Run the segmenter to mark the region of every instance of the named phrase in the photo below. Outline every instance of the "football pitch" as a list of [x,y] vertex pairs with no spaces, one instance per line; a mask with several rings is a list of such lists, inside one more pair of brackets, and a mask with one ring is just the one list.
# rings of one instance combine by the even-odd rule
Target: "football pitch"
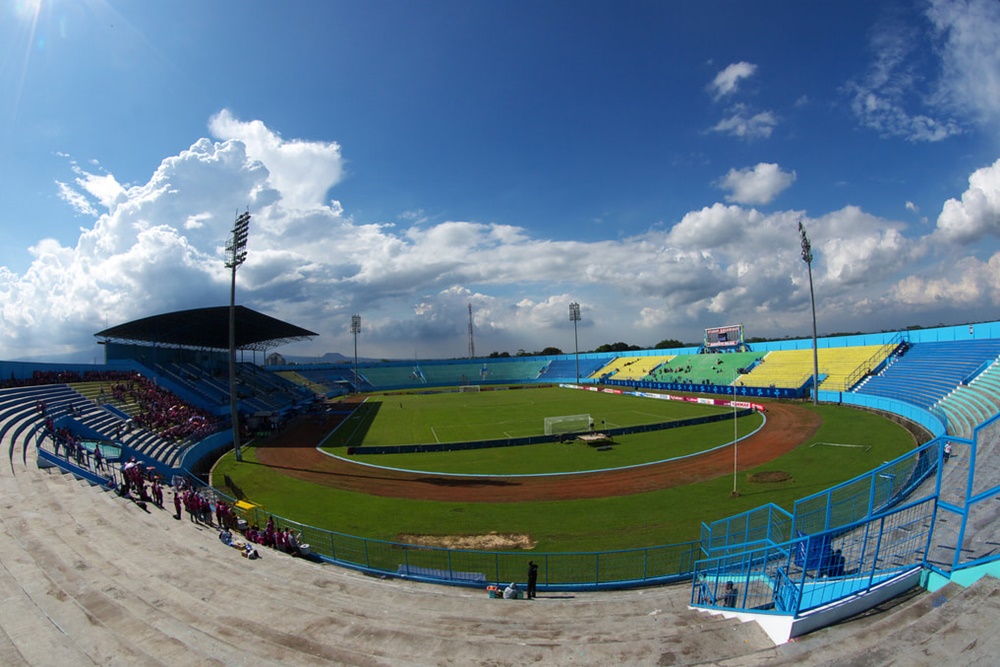
[[[345,457],[347,447],[416,444],[443,445],[481,440],[497,440],[544,435],[544,418],[563,415],[588,415],[594,422],[594,431],[661,423],[678,423],[711,415],[729,415],[731,408],[686,402],[558,388],[535,388],[473,393],[432,393],[372,396],[332,440],[339,445],[327,451]],[[610,446],[597,447],[578,441],[431,452],[382,454],[350,454],[349,460],[392,468],[439,473],[478,475],[550,474],[619,468],[679,458],[727,444],[758,429],[764,420],[756,414],[744,418],[615,437]],[[588,429],[586,418],[575,430]]]
[[[759,466],[738,471],[739,497],[730,495],[737,478],[730,474],[706,481],[629,495],[588,499],[522,502],[435,501],[381,496],[377,477],[368,493],[334,488],[337,475],[321,476],[322,483],[298,480],[293,469],[256,464],[257,448],[247,447],[245,463],[237,463],[230,451],[213,469],[213,483],[220,489],[232,483],[250,499],[273,513],[323,529],[381,540],[406,541],[405,535],[462,536],[511,533],[530,536],[538,551],[582,551],[632,548],[697,539],[701,524],[772,502],[790,510],[795,499],[827,489],[906,452],[914,446],[914,438],[903,426],[872,413],[838,405],[799,406],[822,417],[820,429],[794,450]],[[325,443],[324,450],[346,455],[346,443],[337,442],[349,432],[367,436],[384,416],[388,431],[399,430],[394,442],[415,442],[439,424],[470,424],[468,434],[479,434],[488,422],[492,427],[478,437],[502,431],[510,420],[533,408],[528,402],[544,405],[548,389],[528,389],[448,395],[468,414],[457,415],[447,408],[433,408],[435,395],[381,396],[378,419],[371,419],[368,427],[356,422],[347,430],[338,429]],[[650,421],[663,421],[665,415],[645,406],[654,404],[664,409],[687,408],[701,414],[716,408],[582,391],[560,390],[571,405],[539,409],[523,422],[540,433],[545,415],[589,413],[598,421],[626,420],[625,412],[651,412]],[[539,445],[497,448],[522,459]],[[781,481],[757,481],[757,473],[786,472]],[[594,456],[616,456],[631,449],[630,442]],[[475,464],[480,471],[492,472],[500,464],[484,462]],[[817,443],[851,443],[864,447],[810,446]],[[444,464],[424,459],[423,467],[444,468]],[[673,429],[673,433],[692,434],[694,427]],[[380,455],[383,466],[398,455]],[[429,410],[421,416],[407,413],[422,412],[425,400]],[[461,452],[442,452],[432,456],[450,456]],[[680,418],[692,416],[686,410]]]

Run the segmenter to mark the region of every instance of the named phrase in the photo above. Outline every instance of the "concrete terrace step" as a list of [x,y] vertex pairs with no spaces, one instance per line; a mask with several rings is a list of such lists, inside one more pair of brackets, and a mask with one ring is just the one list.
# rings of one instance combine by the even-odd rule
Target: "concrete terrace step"
[[[0,529],[0,589],[4,595],[3,613],[0,617],[0,625],[26,664],[126,664],[115,657],[120,649],[120,656],[140,657],[126,646],[119,647],[117,635],[96,623],[81,604],[53,582],[50,572],[38,560],[46,556],[31,548],[35,545],[32,519],[38,516],[31,510],[25,510],[26,500],[35,492],[31,489],[21,492],[20,481],[8,472],[1,478],[3,499],[17,502],[5,503]],[[30,541],[30,547],[23,541],[27,537]]]
[[[865,627],[858,627],[851,638],[850,649],[820,665],[840,665],[931,664],[951,661],[966,665],[994,665],[1000,652],[1000,638],[992,629],[1000,613],[1000,580],[985,578],[966,589],[950,584],[934,593],[924,593],[916,603]],[[974,648],[976,653],[969,655],[969,648]]]
[[[15,601],[16,619],[0,613],[0,662],[6,665],[6,651],[25,664],[286,664],[416,665],[465,664],[683,665],[704,664],[739,666],[766,665],[861,664],[872,646],[894,645],[901,655],[911,644],[945,661],[951,654],[967,664],[984,655],[978,648],[960,651],[956,642],[969,639],[962,627],[971,611],[949,601],[949,615],[934,614],[934,602],[923,595],[883,613],[814,633],[786,646],[773,647],[758,626],[688,611],[689,585],[631,591],[544,595],[534,602],[491,601],[483,591],[426,585],[402,580],[372,578],[334,566],[319,565],[262,548],[263,559],[250,562],[217,540],[215,529],[172,519],[171,510],[147,509],[57,472],[29,467],[0,473],[0,595]],[[953,635],[929,645],[918,637],[938,637],[954,616]],[[995,620],[994,609],[981,600],[967,608]],[[892,643],[911,625],[906,645]],[[979,643],[994,651],[991,639]],[[938,644],[952,653],[936,652]]]
[[[269,662],[279,662],[281,652],[258,632],[247,629],[245,624],[230,625],[222,621],[228,603],[220,596],[213,601],[204,588],[189,589],[183,572],[177,574],[179,584],[172,586],[159,571],[150,572],[148,558],[130,558],[147,548],[140,536],[124,539],[126,533],[109,530],[115,523],[102,513],[97,516],[87,516],[71,530],[64,528],[49,542],[58,547],[62,559],[71,558],[76,573],[64,573],[63,588],[73,599],[81,599],[98,621],[113,626],[118,633],[144,647],[153,647],[155,658],[167,664],[186,664],[192,660],[230,664],[252,657]],[[100,527],[101,539],[94,540],[88,525]],[[60,509],[57,501],[49,509],[56,511]],[[46,563],[48,569],[60,566],[56,563]],[[194,558],[204,558],[204,554],[188,554]],[[298,660],[305,665],[309,660]]]
[[[456,665],[495,661],[497,655],[509,655],[512,662],[546,662],[578,655],[580,664],[603,664],[612,654],[625,656],[631,664],[656,664],[662,655],[719,655],[716,646],[740,651],[769,645],[759,627],[721,620],[706,621],[686,608],[689,589],[683,586],[648,591],[562,596],[518,604],[488,599],[484,592],[428,586],[397,580],[378,580],[330,566],[320,566],[266,550],[262,560],[250,563],[217,541],[213,530],[173,520],[168,512],[152,509],[149,515],[113,495],[80,487],[68,477],[39,470],[30,495],[49,498],[20,526],[44,556],[44,567],[57,570],[66,596],[81,596],[122,616],[131,636],[151,636],[157,658],[169,662],[187,652],[204,659],[210,649],[190,645],[192,628],[196,626],[219,655],[235,656],[223,637],[238,647],[241,658],[311,665],[319,659],[355,664],[438,664],[455,655]],[[65,563],[105,563],[79,569]],[[42,535],[58,534],[45,547]]]
[[880,667],[884,665],[930,666],[948,664],[994,666],[1000,651],[1000,638],[992,629],[1000,609],[1000,581],[987,577],[966,589],[951,583],[932,594],[917,588],[908,594],[886,602],[874,609],[830,627],[819,630],[786,645],[712,663],[725,667],[785,666],[836,667]]
[[[23,561],[33,573],[36,569],[29,554],[24,553],[6,535],[0,522],[0,599],[2,603],[2,614],[0,618],[0,665],[59,664],[79,664],[89,662],[75,647],[75,642],[53,622],[35,601],[27,589],[16,580],[15,574]],[[18,482],[8,468],[0,467],[0,516],[11,516],[19,503],[21,495]],[[52,635],[52,642],[39,642],[37,637],[45,637]]]
[[[176,549],[178,531],[195,531],[199,550],[208,552],[207,557],[217,556],[220,560],[213,567],[225,568],[240,576],[244,575],[248,566],[247,562],[237,557],[236,551],[223,546],[214,539],[216,534],[214,529],[194,524],[185,519],[179,522],[170,519],[168,511],[149,507],[150,516],[144,516],[138,508],[107,493],[105,497],[116,503],[125,502],[135,516],[129,518],[129,521],[147,521],[158,522],[165,521],[163,545],[173,545]],[[309,584],[305,584],[300,592],[295,590],[300,584],[296,581],[281,584],[280,590],[282,594],[292,592],[300,603],[308,600],[313,594],[321,604],[326,604],[327,593],[318,591]],[[87,509],[77,507],[73,513],[74,520],[81,525],[86,525],[90,522],[107,523],[102,509],[94,511],[93,516],[87,516]],[[154,538],[144,537],[140,542],[121,546],[130,549],[144,547],[155,550],[160,546]],[[58,500],[73,503],[75,489],[69,491],[53,489],[52,493]],[[288,559],[285,555],[269,550],[261,550],[265,557]],[[112,534],[108,537],[113,543],[113,538],[122,536]],[[686,601],[687,591],[684,589],[682,600]]]
[[[121,664],[178,664],[178,660],[198,654],[187,639],[193,633],[185,629],[185,635],[160,631],[159,624],[170,624],[153,604],[155,597],[143,599],[134,592],[143,576],[140,572],[128,577],[120,570],[113,554],[96,555],[82,546],[90,542],[98,543],[91,533],[80,526],[70,527],[62,525],[56,531],[48,521],[53,515],[49,512],[61,509],[57,504],[50,504],[12,521],[5,521],[8,532],[13,534],[15,542],[30,554],[55,591],[57,599],[72,601],[71,605],[56,605],[48,612],[67,627],[83,630],[82,623],[95,627],[100,640],[82,647],[96,664],[105,664],[111,661]],[[177,627],[183,629],[184,623],[173,621]],[[84,620],[77,617],[79,611],[85,615]]]

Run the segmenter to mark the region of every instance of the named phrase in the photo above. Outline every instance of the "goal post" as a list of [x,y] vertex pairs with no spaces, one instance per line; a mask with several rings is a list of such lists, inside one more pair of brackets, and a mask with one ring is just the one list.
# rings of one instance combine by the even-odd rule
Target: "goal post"
[[460,385],[458,389],[459,393],[476,393],[480,392],[480,385]]
[[585,432],[591,429],[593,421],[589,414],[581,414],[579,415],[569,415],[548,417],[544,418],[544,434],[549,435],[577,432]]

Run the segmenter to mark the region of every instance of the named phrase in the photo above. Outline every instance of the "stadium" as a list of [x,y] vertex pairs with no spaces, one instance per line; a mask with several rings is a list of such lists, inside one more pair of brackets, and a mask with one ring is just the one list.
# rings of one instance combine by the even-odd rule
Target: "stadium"
[[[315,333],[243,307],[234,310],[236,338],[226,340],[228,308],[181,311],[121,324],[95,334],[105,351],[104,363],[88,365],[0,362],[0,438],[10,457],[3,473],[3,614],[0,661],[5,664],[232,664],[248,662],[299,664],[774,664],[989,663],[1000,649],[989,629],[997,613],[999,446],[1000,322],[747,344],[740,325],[707,329],[701,347],[527,357],[288,365],[269,351]],[[418,538],[499,536],[505,527],[542,545],[424,542]],[[526,589],[528,560],[538,564],[537,597],[531,601],[494,600],[511,582]],[[889,457],[876,423],[905,431],[907,445]],[[793,472],[784,497],[753,476],[777,470]],[[661,515],[683,515],[692,521],[682,539],[654,524]],[[297,537],[294,545],[255,538],[263,527]],[[261,556],[252,560],[219,539],[225,532]],[[181,492],[203,498],[205,515],[180,504]],[[854,440],[835,437],[848,425],[866,431]],[[670,438],[687,443],[688,449],[664,452]],[[405,423],[412,429],[393,440],[385,434]],[[345,532],[354,514],[368,529]],[[470,413],[469,425],[458,429],[458,411]],[[174,493],[161,502],[148,485]],[[816,467],[831,477],[803,480]],[[497,423],[496,413],[526,417]],[[415,540],[394,540],[409,526]]]

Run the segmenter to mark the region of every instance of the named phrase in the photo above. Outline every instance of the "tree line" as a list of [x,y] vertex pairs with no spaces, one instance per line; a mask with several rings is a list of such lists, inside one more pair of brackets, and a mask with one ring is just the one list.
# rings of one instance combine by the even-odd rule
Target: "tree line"
[[[664,339],[651,348],[637,346],[623,342],[607,343],[601,345],[590,351],[580,351],[597,353],[620,352],[639,351],[649,349],[672,349],[686,347],[696,347],[701,343],[687,344],[675,339]],[[520,349],[513,355],[506,351],[502,352],[496,351],[490,353],[488,358],[502,358],[559,355],[565,354],[559,347],[547,347],[540,351],[527,351]]]

